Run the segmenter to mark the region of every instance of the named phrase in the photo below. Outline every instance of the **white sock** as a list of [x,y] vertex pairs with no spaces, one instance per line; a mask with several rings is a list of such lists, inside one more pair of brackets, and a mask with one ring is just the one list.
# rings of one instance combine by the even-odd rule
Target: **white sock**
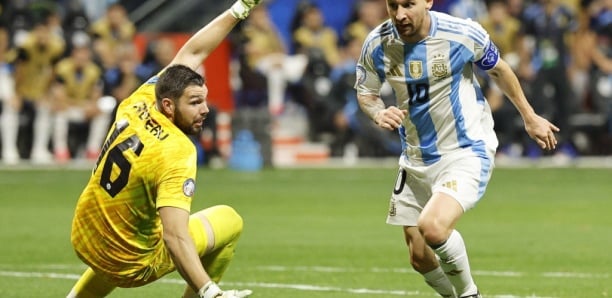
[[17,141],[19,125],[19,116],[18,111],[12,108],[10,104],[5,103],[3,107],[2,115],[0,115],[1,120],[0,123],[2,139],[2,151],[4,156],[12,156],[10,155],[18,156]]
[[446,274],[446,275],[454,287],[459,297],[473,295],[477,293],[477,288],[472,278],[465,244],[459,232],[454,230],[444,244],[434,249],[434,251],[440,259],[440,265]]
[[268,101],[268,104],[270,111],[275,112],[282,108],[284,102],[284,98],[286,86],[286,80],[283,74],[282,69],[276,68],[271,68],[267,74]]
[[445,275],[444,271],[441,267],[437,267],[437,268],[429,272],[422,274],[425,279],[426,283],[431,287],[439,294],[443,297],[452,297],[452,298],[456,297],[455,291],[447,276]]
[[101,113],[93,118],[90,123],[89,135],[86,147],[88,151],[93,152],[98,152],[100,151],[108,130],[111,116],[110,113]]
[[36,108],[36,115],[34,120],[33,141],[33,152],[44,152],[48,153],[48,144],[50,136],[51,118],[51,112],[48,107],[39,104]]
[[55,152],[63,152],[68,151],[68,136],[69,122],[68,117],[65,112],[57,112],[54,118],[53,133],[53,144]]

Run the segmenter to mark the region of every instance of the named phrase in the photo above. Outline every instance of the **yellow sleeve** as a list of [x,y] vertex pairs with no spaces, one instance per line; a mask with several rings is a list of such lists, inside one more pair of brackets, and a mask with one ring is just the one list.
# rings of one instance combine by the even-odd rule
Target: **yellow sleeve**
[[155,170],[159,173],[163,173],[159,178],[158,183],[156,205],[157,208],[168,206],[175,207],[190,211],[192,199],[195,191],[196,168],[197,164],[195,147],[188,138],[184,138],[185,142],[170,143],[163,154],[167,156],[172,156],[177,158],[167,158],[165,164],[159,165],[165,169]]

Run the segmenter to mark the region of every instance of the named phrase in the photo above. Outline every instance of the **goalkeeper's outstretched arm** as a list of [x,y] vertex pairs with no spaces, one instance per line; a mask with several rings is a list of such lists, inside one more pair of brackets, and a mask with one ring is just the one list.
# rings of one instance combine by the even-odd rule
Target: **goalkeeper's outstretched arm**
[[226,37],[239,21],[244,19],[248,16],[250,12],[261,0],[237,0],[230,8],[222,13],[194,34],[181,48],[170,64],[180,64],[185,65],[194,70],[198,68],[201,64],[210,54]]

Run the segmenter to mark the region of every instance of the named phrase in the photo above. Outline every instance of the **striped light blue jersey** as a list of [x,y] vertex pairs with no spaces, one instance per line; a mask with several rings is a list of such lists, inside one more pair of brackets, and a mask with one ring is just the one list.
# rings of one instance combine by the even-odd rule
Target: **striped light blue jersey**
[[407,43],[402,41],[391,20],[386,21],[371,32],[364,43],[360,59],[356,68],[357,76],[355,87],[358,93],[378,96],[382,84],[385,80],[391,85],[399,108],[408,110],[408,115],[399,130],[403,145],[404,155],[413,163],[432,164],[439,160],[442,155],[456,151],[462,148],[471,148],[477,154],[484,157],[487,151],[494,151],[497,146],[497,140],[493,128],[493,122],[490,109],[482,93],[473,71],[473,64],[486,71],[496,66],[499,58],[499,52],[484,29],[476,22],[458,18],[442,13],[430,11],[431,25],[429,36],[417,43]]

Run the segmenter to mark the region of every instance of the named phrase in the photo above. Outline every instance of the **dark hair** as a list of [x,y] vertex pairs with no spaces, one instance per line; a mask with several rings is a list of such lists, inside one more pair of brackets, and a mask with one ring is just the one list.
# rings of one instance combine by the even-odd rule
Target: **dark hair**
[[178,100],[188,86],[194,85],[201,86],[204,84],[204,79],[201,75],[184,65],[177,64],[168,67],[160,76],[156,84],[155,89],[156,99],[158,102],[165,98],[169,98],[174,101]]

